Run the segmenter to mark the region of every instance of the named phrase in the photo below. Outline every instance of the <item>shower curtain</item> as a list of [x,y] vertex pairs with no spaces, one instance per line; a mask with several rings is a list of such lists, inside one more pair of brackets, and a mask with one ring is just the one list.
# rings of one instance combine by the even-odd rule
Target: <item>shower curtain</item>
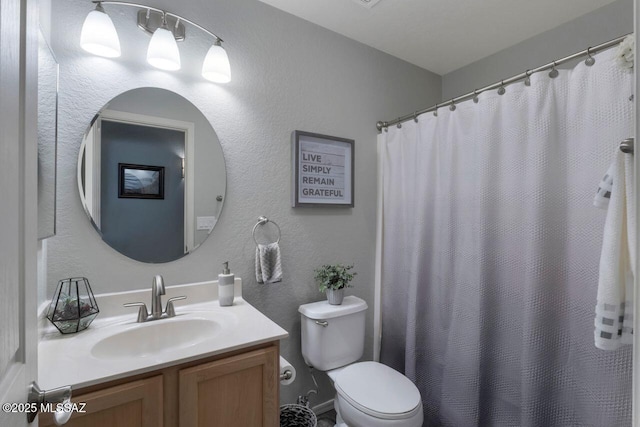
[[606,212],[593,206],[594,194],[621,141],[633,134],[632,74],[617,67],[611,49],[596,56],[596,64],[590,67],[582,63],[552,79],[545,72],[532,75],[530,87],[520,83],[509,86],[501,97],[495,91],[481,94],[479,102],[465,101],[454,112],[443,106],[436,117],[430,112],[380,134],[378,144],[382,168],[382,328],[381,361],[405,373],[417,384],[423,399],[426,426],[623,426],[631,424],[631,346],[610,353],[594,347],[594,321],[600,250]]

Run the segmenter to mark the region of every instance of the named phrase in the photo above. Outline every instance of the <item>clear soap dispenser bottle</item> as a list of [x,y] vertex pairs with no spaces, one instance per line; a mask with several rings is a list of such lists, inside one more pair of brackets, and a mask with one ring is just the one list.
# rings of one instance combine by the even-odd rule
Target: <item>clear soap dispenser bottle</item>
[[218,294],[219,302],[220,306],[229,306],[233,305],[234,295],[234,283],[235,275],[229,271],[228,261],[223,263],[224,268],[222,273],[218,275]]

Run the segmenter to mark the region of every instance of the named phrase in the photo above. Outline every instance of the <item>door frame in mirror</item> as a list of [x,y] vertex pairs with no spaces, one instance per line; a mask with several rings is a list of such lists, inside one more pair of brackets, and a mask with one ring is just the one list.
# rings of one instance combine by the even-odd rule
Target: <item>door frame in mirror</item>
[[[80,165],[86,152],[93,157],[93,164],[100,165],[98,152],[89,153],[85,141],[92,131],[93,133],[94,144],[100,144],[100,134],[101,122],[104,120],[127,124],[175,130],[185,133],[184,171],[185,185],[185,196],[184,213],[185,217],[184,228],[184,241],[185,255],[194,250],[195,240],[195,223],[194,219],[195,207],[195,169],[190,166],[194,164],[195,142],[195,123],[161,117],[111,110],[107,108],[97,114],[86,133],[78,155],[78,164]],[[81,173],[78,167],[78,188],[83,206],[87,211],[87,198],[81,191],[84,187]],[[95,212],[87,212],[96,230],[100,233],[99,215]],[[92,185],[91,194],[92,206],[97,206],[99,211],[99,198],[94,193],[98,190]]]

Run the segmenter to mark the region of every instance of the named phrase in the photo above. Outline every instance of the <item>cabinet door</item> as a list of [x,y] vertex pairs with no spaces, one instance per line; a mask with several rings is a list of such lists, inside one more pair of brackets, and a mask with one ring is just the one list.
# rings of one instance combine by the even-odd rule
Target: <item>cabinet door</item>
[[[85,402],[84,413],[74,413],[65,427],[163,427],[163,383],[162,376],[156,376],[151,378],[136,381],[73,397],[72,402]],[[40,414],[40,427],[54,426],[53,420],[50,414]]]
[[278,354],[277,346],[249,352],[212,362],[181,370],[179,374],[179,427],[275,427],[279,425],[279,405]]

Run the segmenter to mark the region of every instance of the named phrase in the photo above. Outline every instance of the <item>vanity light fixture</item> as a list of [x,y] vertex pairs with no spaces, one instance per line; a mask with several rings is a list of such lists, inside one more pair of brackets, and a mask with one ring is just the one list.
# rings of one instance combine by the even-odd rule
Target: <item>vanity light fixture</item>
[[210,81],[218,83],[227,83],[231,80],[230,73],[230,65],[226,51],[222,47],[220,41],[218,39],[209,50],[203,63],[202,74],[204,78]]
[[114,25],[111,19],[104,10],[100,2],[98,2],[95,9],[88,14],[84,22],[81,33],[81,47],[86,51],[96,55],[110,58],[119,57],[121,54],[119,39]]
[[222,45],[223,40],[216,35],[197,24],[176,14],[152,7],[135,3],[115,1],[93,1],[96,5],[96,9],[90,12],[83,25],[81,36],[81,45],[84,50],[97,55],[107,57],[120,57],[120,46],[116,30],[111,20],[101,5],[109,4],[135,7],[141,9],[137,14],[137,23],[138,27],[152,36],[147,51],[147,61],[153,66],[160,69],[171,71],[179,70],[181,65],[179,49],[176,42],[185,40],[185,27],[183,22],[188,23],[214,38],[213,44],[210,48],[203,62],[202,75],[207,80],[218,83],[228,83],[231,79],[230,66],[228,56]]
[[179,70],[181,66],[179,50],[173,34],[167,27],[166,16],[163,15],[162,25],[154,31],[148,46],[147,57],[147,62],[151,65],[162,70],[173,71]]

